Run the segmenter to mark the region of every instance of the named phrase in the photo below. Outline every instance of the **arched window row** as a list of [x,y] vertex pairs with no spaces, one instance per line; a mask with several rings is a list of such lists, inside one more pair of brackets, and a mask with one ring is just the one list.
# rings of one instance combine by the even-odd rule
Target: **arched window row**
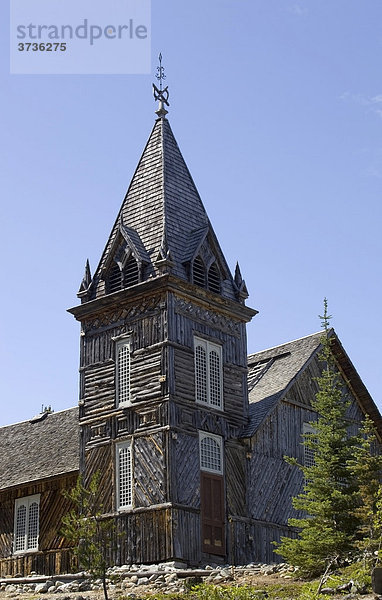
[[206,267],[202,259],[198,255],[195,259],[193,263],[193,283],[199,286],[207,289],[215,293],[220,293],[220,289],[221,281],[220,274],[216,262],[213,262],[207,271]]
[[120,264],[113,261],[106,280],[106,293],[112,293],[130,286],[136,285],[139,281],[139,268],[136,259],[131,255],[121,270]]

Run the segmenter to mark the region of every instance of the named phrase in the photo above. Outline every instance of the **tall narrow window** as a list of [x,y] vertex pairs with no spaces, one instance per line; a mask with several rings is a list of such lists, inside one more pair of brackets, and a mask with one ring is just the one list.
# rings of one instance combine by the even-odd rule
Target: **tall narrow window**
[[120,267],[117,263],[113,262],[110,268],[107,279],[107,284],[106,289],[107,293],[112,293],[122,289],[122,273]]
[[132,507],[132,465],[131,446],[130,442],[123,442],[125,443],[118,444],[116,448],[116,471],[117,493],[117,509],[124,509]]
[[207,359],[206,348],[201,344],[195,342],[195,375],[196,395],[196,399],[198,402],[207,403]]
[[[315,462],[314,457],[314,451],[312,448],[308,448],[304,443],[304,466],[309,467],[314,466]],[[314,438],[316,434],[316,431],[313,426],[309,423],[303,423],[303,429],[304,439],[306,439],[306,436],[310,436]]]
[[36,495],[15,500],[14,535],[14,553],[38,550],[39,524],[39,510],[40,496]]
[[220,276],[219,271],[215,262],[210,266],[208,273],[208,290],[209,290],[216,293],[220,293]]
[[220,346],[199,338],[195,338],[194,342],[195,356],[195,376],[196,398],[197,402],[209,405],[221,409],[222,405],[222,348]]
[[196,257],[193,263],[193,283],[202,287],[206,287],[206,270],[203,262],[201,258],[200,257]]
[[130,375],[131,365],[130,342],[130,337],[117,342],[116,347],[116,384],[117,406],[130,405]]
[[126,262],[123,269],[123,287],[129,287],[135,285],[139,282],[139,273],[138,264],[134,256],[130,256]]

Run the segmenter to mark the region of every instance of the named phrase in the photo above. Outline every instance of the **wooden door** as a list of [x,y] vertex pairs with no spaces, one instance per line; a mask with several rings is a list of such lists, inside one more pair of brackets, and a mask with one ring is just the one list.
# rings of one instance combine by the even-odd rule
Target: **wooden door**
[[202,540],[202,551],[218,555],[225,555],[225,522],[224,499],[224,483],[222,475],[215,475],[205,472],[201,472],[201,518]]

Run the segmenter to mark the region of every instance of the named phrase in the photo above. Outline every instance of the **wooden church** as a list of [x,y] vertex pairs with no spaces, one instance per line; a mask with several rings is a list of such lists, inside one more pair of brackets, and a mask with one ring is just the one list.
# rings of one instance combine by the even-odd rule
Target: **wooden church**
[[[289,532],[287,521],[292,514],[291,498],[301,490],[301,474],[282,460],[286,453],[304,460],[301,434],[316,417],[310,403],[317,390],[314,378],[319,374],[320,333],[247,357],[246,325],[258,312],[244,305],[248,294],[238,266],[232,275],[166,116],[167,90],[154,89],[159,104],[156,120],[94,275],[87,264],[79,292],[80,304],[69,311],[81,324],[79,407],[52,414],[47,411],[29,421],[0,428],[0,576],[37,572],[51,574],[69,571],[75,567],[71,550],[60,532],[62,517],[69,508],[61,492],[73,485],[80,471],[87,481],[97,471],[101,472],[100,493],[105,515],[115,519],[118,530],[124,533],[112,559],[118,564],[180,561],[193,566],[208,562],[241,564],[253,561],[276,561],[271,543]],[[349,423],[354,428],[368,412],[382,434],[381,419],[377,408],[333,331],[334,352],[350,398]]]

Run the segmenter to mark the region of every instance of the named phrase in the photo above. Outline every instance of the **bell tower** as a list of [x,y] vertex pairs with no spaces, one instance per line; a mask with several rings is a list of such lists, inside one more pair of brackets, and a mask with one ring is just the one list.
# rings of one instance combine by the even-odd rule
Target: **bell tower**
[[244,305],[248,294],[238,266],[232,276],[196,188],[175,139],[168,120],[169,95],[160,56],[157,78],[160,86],[154,85],[154,95],[159,104],[154,125],[94,274],[87,263],[78,295],[82,303],[69,310],[81,324],[80,391],[81,469],[86,481],[96,470],[101,472],[100,489],[105,513],[114,517],[125,534],[118,549],[117,561],[121,564],[159,562],[176,559],[193,565],[210,560],[229,561],[230,545],[228,521],[246,519],[246,451],[237,437],[248,416],[246,323],[257,313]]

